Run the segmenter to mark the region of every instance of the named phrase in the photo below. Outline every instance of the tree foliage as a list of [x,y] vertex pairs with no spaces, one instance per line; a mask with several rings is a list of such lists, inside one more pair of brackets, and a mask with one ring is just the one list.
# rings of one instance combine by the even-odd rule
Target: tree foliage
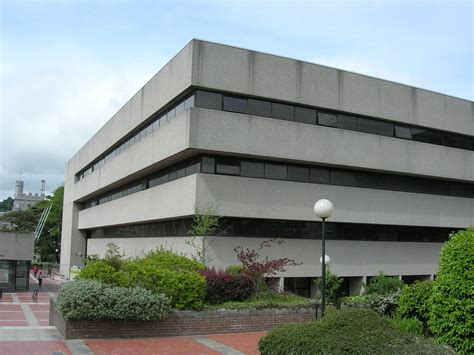
[[11,211],[13,207],[14,198],[9,197],[0,202],[0,212],[4,212]]
[[474,354],[474,228],[470,228],[451,235],[443,247],[440,254],[439,269],[430,300],[430,310],[429,325],[431,330],[439,342],[451,345],[459,354]]
[[[328,265],[326,265],[326,288],[325,286],[326,291],[325,295],[327,300],[332,302],[334,305],[336,302],[336,298],[338,289],[339,289],[343,282],[342,278],[331,272]],[[322,294],[321,290],[322,288],[322,278],[319,278],[314,281],[318,289],[320,294]]]
[[429,311],[430,305],[429,300],[432,293],[434,282],[430,280],[422,282],[418,281],[403,288],[399,299],[399,303],[397,311],[397,315],[403,318],[415,318],[422,322],[426,327],[429,317]]
[[378,275],[370,279],[370,280],[367,286],[367,294],[374,294],[385,295],[392,294],[402,289],[405,285],[403,281],[396,276],[388,276],[381,271],[380,271]]
[[220,217],[218,216],[216,207],[210,204],[206,209],[202,210],[195,206],[195,213],[192,224],[188,233],[190,235],[194,237],[190,240],[187,240],[186,243],[193,248],[196,254],[195,256],[198,261],[204,264],[210,261],[208,254],[209,249],[212,242],[207,241],[205,237],[214,235],[219,226],[219,221]]

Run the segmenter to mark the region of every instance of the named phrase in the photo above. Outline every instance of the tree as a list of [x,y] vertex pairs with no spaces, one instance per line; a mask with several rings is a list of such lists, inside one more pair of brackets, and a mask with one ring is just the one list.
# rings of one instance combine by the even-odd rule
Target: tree
[[1,203],[0,201],[0,212],[4,212],[11,211],[13,207],[13,205],[14,199],[10,197],[6,198],[8,199],[4,199]]
[[272,239],[270,240],[266,240],[261,243],[258,249],[251,249],[238,246],[234,248],[238,259],[244,267],[244,273],[254,281],[257,292],[263,290],[261,289],[267,285],[263,282],[265,277],[270,277],[274,276],[279,272],[285,272],[287,267],[292,266],[297,266],[302,264],[288,258],[271,259],[267,256],[263,258],[260,253],[263,249],[272,247],[275,244],[280,245],[285,242],[282,240]]
[[452,234],[441,250],[439,264],[439,271],[435,280],[430,301],[429,327],[439,342],[450,345],[460,354],[474,354],[474,227]]
[[209,249],[212,242],[207,242],[206,237],[214,234],[218,229],[220,217],[217,214],[217,210],[214,205],[209,205],[204,211],[195,206],[195,215],[188,234],[194,236],[191,240],[185,242],[194,249],[196,254],[196,259],[202,263],[205,264],[210,261],[208,254]]
[[[326,265],[326,278],[325,293],[326,299],[331,301],[334,305],[336,302],[337,292],[343,282],[342,278],[331,272],[328,265]],[[319,278],[314,281],[319,291],[320,295],[322,295],[321,289],[322,287],[322,278]]]

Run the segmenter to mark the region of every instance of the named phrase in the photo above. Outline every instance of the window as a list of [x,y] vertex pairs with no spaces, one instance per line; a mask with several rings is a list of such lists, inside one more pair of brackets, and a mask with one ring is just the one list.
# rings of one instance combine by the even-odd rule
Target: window
[[179,179],[186,176],[186,170],[184,166],[180,166],[177,171],[177,179]]
[[309,182],[309,168],[296,166],[289,166],[288,169],[288,180],[292,181],[303,182]]
[[216,158],[216,173],[220,174],[233,175],[240,175],[240,164],[239,160],[230,158]]
[[272,117],[278,119],[292,121],[296,120],[295,119],[295,110],[293,106],[284,104],[277,103],[273,103],[272,106]]
[[212,109],[217,110],[222,110],[222,94],[208,92],[206,91],[200,91],[200,90],[196,92],[195,103],[196,106],[202,108]]
[[259,116],[267,117],[271,117],[271,102],[267,101],[252,99],[248,99],[248,113],[252,115]]
[[457,137],[451,134],[443,134],[443,144],[444,146],[457,148],[458,146],[457,141]]
[[187,176],[191,175],[195,173],[199,173],[200,171],[200,161],[196,161],[198,162],[194,162],[190,165],[186,167],[185,171]]
[[412,139],[411,129],[408,127],[399,126],[395,126],[395,133],[396,137],[406,139]]
[[265,163],[265,178],[271,179],[286,180],[287,178],[287,167],[288,166],[284,165]]
[[337,127],[343,129],[353,130],[357,130],[357,117],[341,114],[338,117],[338,122]]
[[441,133],[433,131],[427,131],[426,134],[427,138],[427,142],[432,144],[441,145],[442,145],[442,137]]
[[224,97],[224,105],[223,107],[224,111],[228,111],[242,113],[247,113],[248,109],[247,104],[247,99],[237,97],[225,96]]
[[259,162],[243,161],[241,163],[241,175],[247,177],[265,178],[264,177],[264,164]]
[[333,170],[335,171],[331,171],[331,184],[338,185],[349,186],[353,186],[354,184],[352,180],[352,173],[344,171]]
[[302,107],[295,107],[295,121],[298,122],[309,124],[316,124],[316,110]]
[[357,121],[357,127],[358,131],[374,134],[377,134],[377,126],[376,121],[372,119],[362,118],[358,118]]
[[214,174],[215,172],[215,161],[213,157],[203,157],[202,160],[202,172],[205,173],[210,173]]
[[381,121],[377,121],[376,124],[377,134],[385,136],[392,137],[394,136],[394,125],[391,123]]
[[471,139],[468,137],[463,136],[459,136],[458,139],[458,147],[461,149],[471,150],[472,146],[471,145]]
[[338,125],[338,119],[337,115],[328,113],[319,112],[318,115],[318,124],[320,125],[333,127],[337,127]]
[[330,181],[329,176],[329,170],[321,168],[311,168],[310,171],[310,182],[315,183],[325,184],[329,184]]

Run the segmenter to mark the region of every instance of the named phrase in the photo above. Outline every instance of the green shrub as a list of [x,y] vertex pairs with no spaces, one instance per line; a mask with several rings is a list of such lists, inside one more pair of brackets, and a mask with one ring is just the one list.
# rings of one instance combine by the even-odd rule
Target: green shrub
[[404,318],[397,316],[393,317],[389,317],[388,319],[391,325],[394,327],[406,332],[421,336],[424,334],[424,327],[423,323],[419,320],[415,318]]
[[381,315],[391,315],[396,309],[399,301],[400,291],[394,292],[396,293],[385,295],[374,294],[355,296],[351,296],[345,297],[340,299],[341,306],[356,308],[369,308],[374,310]]
[[175,254],[173,251],[161,248],[150,252],[146,254],[144,258],[137,260],[140,263],[146,263],[154,266],[158,268],[174,270],[184,270],[198,272],[205,270],[205,265],[199,262],[180,255]]
[[429,301],[433,288],[433,281],[428,281],[421,282],[417,281],[411,285],[404,288],[401,292],[397,311],[397,315],[402,318],[415,318],[422,322],[426,327],[429,317]]
[[67,283],[60,289],[57,300],[57,305],[59,310],[65,319],[83,319],[96,320],[100,319],[119,320],[161,320],[166,318],[170,310],[170,306],[168,298],[161,294],[154,294],[149,291],[139,287],[128,288],[114,287],[95,280],[78,280]]
[[231,266],[227,267],[225,271],[231,275],[235,276],[239,276],[244,274],[245,272],[245,267],[242,265],[229,265]]
[[449,344],[460,354],[474,353],[474,227],[451,235],[443,247],[440,254],[439,269],[430,300],[430,310],[429,325],[431,330],[439,342]]
[[120,273],[120,278],[121,286],[128,287],[139,286],[151,291],[156,294],[163,294],[170,298],[172,307],[176,309],[202,309],[203,303],[206,293],[206,283],[205,278],[193,271],[189,271],[181,269],[175,270],[160,268],[156,268],[153,264],[145,262],[132,262],[124,265]]
[[76,280],[92,279],[104,282],[104,283],[118,285],[119,281],[119,275],[113,266],[112,266],[105,261],[101,260],[89,262],[86,266],[81,269],[75,277]]
[[260,340],[259,349],[263,355],[270,354],[274,355],[283,354],[395,354],[445,354],[449,353],[442,347],[434,344],[428,339],[421,338],[409,333],[403,332],[393,327],[387,320],[371,310],[353,309],[347,309],[338,311],[329,312],[323,320],[305,323],[285,325],[274,330]]
[[[326,266],[326,280],[325,291],[326,302],[330,302],[334,305],[337,301],[337,292],[343,282],[343,279],[330,271],[329,266]],[[322,292],[321,293],[322,283],[322,278],[319,278],[314,281],[319,293],[319,297],[321,298]]]
[[402,280],[395,276],[388,276],[384,274],[381,270],[378,275],[370,279],[366,289],[367,294],[376,294],[383,295],[392,294],[403,288],[405,285]]

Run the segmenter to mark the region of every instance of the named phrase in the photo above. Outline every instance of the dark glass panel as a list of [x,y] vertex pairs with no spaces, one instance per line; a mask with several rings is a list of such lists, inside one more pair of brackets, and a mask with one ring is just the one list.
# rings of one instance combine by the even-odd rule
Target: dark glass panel
[[167,181],[173,181],[177,179],[177,173],[175,169],[172,169],[168,174],[169,180]]
[[273,103],[272,106],[272,117],[278,119],[292,121],[296,120],[295,119],[295,111],[294,106],[283,104],[277,103]]
[[357,119],[356,117],[342,114],[339,114],[338,119],[338,123],[337,127],[343,129],[353,130],[357,130]]
[[248,111],[247,103],[247,99],[238,97],[226,96],[224,96],[224,105],[223,107],[224,111],[228,111],[242,113],[247,113]]
[[330,182],[330,173],[328,169],[320,168],[311,168],[310,171],[310,182],[315,183],[325,184],[329,184]]
[[421,142],[426,142],[428,141],[427,130],[418,128],[411,128],[411,131],[413,140]]
[[210,173],[214,174],[215,172],[215,159],[212,157],[204,157],[203,156],[201,165],[202,167],[202,172],[205,173]]
[[240,175],[240,161],[236,159],[230,158],[224,158],[220,157],[216,158],[216,173],[220,174],[233,175]]
[[362,118],[358,118],[357,121],[357,130],[363,132],[374,134],[378,134],[377,126],[376,121],[372,119]]
[[168,182],[169,181],[169,177],[168,173],[164,173],[161,177],[161,183],[163,184]]
[[317,116],[317,114],[316,110],[302,107],[295,107],[295,121],[298,122],[309,124],[316,124]]
[[409,127],[399,126],[395,126],[395,133],[396,137],[406,139],[412,139],[411,129]]
[[354,186],[364,188],[380,188],[381,184],[380,178],[377,174],[366,172],[355,172],[353,173],[354,181]]
[[354,185],[352,174],[352,173],[344,171],[335,170],[330,172],[332,173],[330,174],[331,178],[331,184],[337,185],[352,186]]
[[306,167],[292,166],[290,165],[288,168],[288,180],[290,181],[305,182],[309,182],[309,171],[310,169]]
[[196,93],[195,102],[196,107],[218,110],[222,110],[222,94],[208,92],[206,91],[200,91],[199,89]]
[[441,133],[433,131],[429,131],[429,129],[426,133],[427,138],[427,142],[433,144],[442,145],[442,137]]
[[271,117],[271,102],[269,101],[260,100],[252,99],[248,99],[248,114],[253,115],[267,117]]
[[265,178],[271,179],[286,180],[287,178],[287,166],[285,165],[275,164],[265,163]]
[[443,134],[443,145],[445,146],[457,148],[458,146],[457,142],[457,138],[455,135],[449,134]]
[[199,173],[200,171],[200,161],[197,162],[195,162],[189,163],[191,164],[186,167],[186,176],[187,176],[191,175],[195,173]]
[[338,116],[335,114],[334,114],[319,112],[318,115],[318,124],[320,125],[333,127],[337,127],[338,125]]
[[396,191],[404,191],[405,189],[405,185],[409,179],[409,177],[398,176],[394,175],[390,175],[386,174],[388,175],[382,175],[382,183],[381,187],[384,189]]
[[394,125],[391,123],[381,121],[377,121],[376,125],[377,127],[377,134],[385,136],[392,137],[394,136]]
[[184,166],[180,166],[177,171],[177,179],[179,179],[186,176],[186,170]]
[[247,177],[265,178],[264,177],[264,164],[260,162],[245,161],[241,161],[241,175]]
[[458,136],[458,147],[461,149],[470,150],[471,148],[471,139],[468,137],[462,136]]

